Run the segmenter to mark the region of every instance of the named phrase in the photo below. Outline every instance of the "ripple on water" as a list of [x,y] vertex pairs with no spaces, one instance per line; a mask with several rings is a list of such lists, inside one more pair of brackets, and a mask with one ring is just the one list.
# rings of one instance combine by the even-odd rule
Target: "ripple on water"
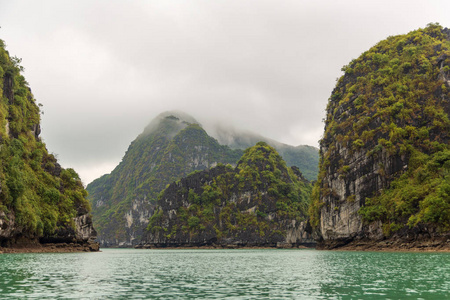
[[106,249],[99,253],[6,254],[0,255],[0,298],[59,299],[143,299],[192,298],[215,299],[265,299],[280,298],[323,299],[395,299],[408,297],[430,299],[441,299],[450,298],[450,253],[387,253],[365,252],[340,252],[304,250],[158,250]]

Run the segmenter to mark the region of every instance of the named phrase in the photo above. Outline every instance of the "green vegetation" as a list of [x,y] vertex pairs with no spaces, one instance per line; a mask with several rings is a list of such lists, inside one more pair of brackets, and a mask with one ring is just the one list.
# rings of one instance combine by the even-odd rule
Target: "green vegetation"
[[314,147],[310,146],[303,145],[295,147],[291,146],[283,145],[273,145],[274,147],[286,162],[287,166],[297,166],[300,170],[305,178],[311,181],[317,180],[318,171],[319,155],[318,149]]
[[[88,185],[89,198],[93,206],[94,225],[101,239],[127,241],[128,235],[126,225],[125,214],[132,209],[132,201],[135,200],[141,203],[139,209],[141,211],[152,211],[160,193],[168,184],[196,170],[202,170],[216,163],[227,163],[236,164],[243,152],[239,150],[232,150],[226,146],[222,146],[214,139],[208,136],[206,132],[197,124],[186,122],[175,116],[170,115],[153,122],[144,131],[138,138],[131,143],[121,163],[113,170],[111,174],[105,175]],[[144,228],[139,222],[135,222],[129,230],[140,233]]]
[[450,123],[449,119],[450,105],[449,81],[450,75],[450,43],[447,32],[437,24],[429,24],[426,28],[413,31],[405,35],[392,36],[379,43],[346,66],[342,70],[346,73],[339,80],[329,100],[324,134],[321,144],[321,154],[318,180],[313,193],[313,202],[310,208],[312,224],[318,226],[321,208],[324,204],[324,199],[333,193],[326,180],[330,168],[338,170],[340,176],[348,176],[348,162],[338,157],[337,147],[346,147],[350,152],[349,156],[364,150],[368,159],[376,159],[387,155],[398,161],[410,160],[403,174],[387,174],[385,165],[380,165],[378,172],[384,182],[390,182],[389,188],[382,191],[374,191],[373,196],[365,199],[365,206],[359,211],[366,222],[382,220],[386,235],[407,225],[411,227],[429,224],[442,230],[450,229],[450,217],[449,210],[450,200],[448,189],[450,182],[448,160]]
[[364,219],[369,222],[377,220],[382,220],[384,233],[388,235],[393,231],[402,227],[406,223],[409,227],[413,227],[419,224],[434,224],[440,231],[448,231],[450,228],[450,149],[446,149],[429,155],[415,151],[411,157],[409,162],[412,167],[406,172],[392,182],[390,188],[380,195],[372,198],[366,199],[366,206],[361,208],[360,212]]
[[13,216],[15,220],[14,226],[26,237],[50,237],[59,230],[74,229],[74,223],[73,218],[90,210],[86,192],[76,172],[71,169],[61,169],[54,156],[48,153],[44,143],[38,138],[40,117],[39,109],[25,79],[20,73],[23,68],[19,65],[20,59],[10,57],[5,48],[4,42],[0,40],[0,217],[7,220]]
[[176,240],[182,234],[199,235],[212,230],[217,238],[230,237],[247,232],[262,237],[269,237],[275,234],[283,234],[280,230],[282,220],[293,220],[302,221],[306,220],[311,190],[311,185],[296,175],[292,169],[287,167],[284,161],[275,149],[261,141],[255,146],[247,149],[235,168],[221,165],[208,171],[193,174],[189,176],[179,184],[171,184],[163,193],[158,203],[162,208],[166,200],[178,203],[176,199],[188,199],[188,206],[180,205],[170,209],[177,209],[176,219],[167,219],[167,211],[161,216],[160,211],[151,218],[147,230],[152,233],[158,232],[168,239]]

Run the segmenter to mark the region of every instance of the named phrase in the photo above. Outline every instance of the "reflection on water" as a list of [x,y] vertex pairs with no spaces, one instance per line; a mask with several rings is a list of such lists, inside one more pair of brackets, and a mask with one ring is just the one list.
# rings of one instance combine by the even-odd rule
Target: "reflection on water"
[[156,250],[106,249],[99,253],[34,254],[0,254],[0,298],[56,299],[148,299],[188,298],[273,299],[283,298],[308,299],[393,299],[406,298],[441,299],[450,298],[450,253],[387,253],[365,252],[337,252],[306,250]]

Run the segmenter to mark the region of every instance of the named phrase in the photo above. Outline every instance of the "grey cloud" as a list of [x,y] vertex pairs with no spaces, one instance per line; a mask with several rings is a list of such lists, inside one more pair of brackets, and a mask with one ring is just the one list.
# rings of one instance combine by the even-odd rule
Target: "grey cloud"
[[309,144],[317,147],[323,127],[324,110],[342,66],[387,36],[404,33],[434,21],[450,27],[450,3],[446,1],[279,1],[105,1],[0,1],[0,38],[4,39],[11,53],[23,58],[26,77],[38,101],[44,104],[43,137],[50,151],[57,153],[63,165],[75,168],[87,183],[118,163],[131,142],[155,116],[166,110],[183,110],[204,124],[227,123],[244,130],[249,130],[292,145]]

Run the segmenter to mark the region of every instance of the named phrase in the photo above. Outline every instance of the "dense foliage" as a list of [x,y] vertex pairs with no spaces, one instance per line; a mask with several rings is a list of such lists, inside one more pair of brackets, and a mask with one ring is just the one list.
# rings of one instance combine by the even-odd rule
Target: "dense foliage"
[[[133,200],[139,200],[144,203],[141,209],[150,212],[156,204],[157,196],[169,183],[182,177],[195,170],[202,170],[217,163],[228,163],[235,164],[243,153],[239,150],[232,150],[226,146],[222,146],[214,139],[208,136],[206,132],[197,124],[188,122],[174,115],[168,115],[148,126],[144,131],[129,147],[121,163],[109,174],[105,175],[89,184],[87,188],[93,208],[94,224],[101,238],[117,239],[122,241],[126,240],[125,213],[131,209]],[[130,230],[139,232],[142,228],[140,222],[134,222]]]
[[379,196],[366,199],[366,206],[361,208],[360,212],[365,220],[369,222],[379,220],[383,220],[383,232],[387,235],[403,227],[405,222],[410,228],[422,224],[434,224],[439,230],[446,231],[450,229],[450,149],[446,149],[429,155],[415,151],[410,160],[411,168],[391,183],[391,188],[382,193]]
[[[339,176],[346,177],[350,169],[344,160],[336,160],[337,145],[345,147],[350,154],[365,150],[367,158],[375,158],[387,155],[401,161],[408,161],[404,170],[390,176],[384,172],[386,166],[379,166],[378,174],[383,182],[387,182],[388,189],[378,191],[361,200],[365,206],[359,211],[366,222],[381,221],[386,235],[407,225],[413,227],[422,224],[427,224],[445,230],[450,229],[449,157],[450,125],[449,117],[450,109],[450,31],[436,24],[429,24],[426,28],[413,31],[405,35],[392,36],[379,43],[343,68],[345,75],[340,78],[329,100],[324,134],[321,144],[322,148],[318,181],[313,191],[313,202],[310,208],[312,223],[318,226],[323,197],[334,192],[324,181],[331,167],[339,170]],[[355,200],[350,196],[349,201]]]
[[[154,235],[159,234],[170,240],[180,239],[180,235],[188,233],[192,236],[200,236],[206,231],[212,228],[217,239],[233,237],[243,233],[248,239],[250,234],[255,234],[260,237],[269,237],[273,235],[284,236],[282,220],[293,220],[302,221],[306,220],[311,186],[302,176],[297,168],[289,168],[275,149],[263,142],[259,142],[256,146],[247,149],[236,167],[221,165],[211,170],[192,174],[182,180],[172,184],[162,193],[158,202],[159,208],[151,218],[147,229]],[[179,203],[175,217],[169,218],[167,210],[175,209],[174,203]],[[170,208],[166,207],[167,202],[172,203]]]
[[[0,40],[0,219],[16,228],[16,233],[26,237],[51,237],[59,230],[74,229],[74,217],[86,213],[91,209],[86,198],[87,194],[78,176],[74,170],[61,168],[53,155],[48,153],[44,143],[38,137],[40,129],[39,125],[40,119],[39,107],[36,103],[25,79],[21,74],[20,59],[10,57],[3,41]],[[9,229],[6,224],[4,230]]]
[[310,181],[314,181],[317,179],[318,173],[319,153],[317,148],[311,146],[301,145],[296,147],[285,145],[274,145],[274,147],[282,157],[285,161],[288,166],[295,166],[299,168],[305,178]]

